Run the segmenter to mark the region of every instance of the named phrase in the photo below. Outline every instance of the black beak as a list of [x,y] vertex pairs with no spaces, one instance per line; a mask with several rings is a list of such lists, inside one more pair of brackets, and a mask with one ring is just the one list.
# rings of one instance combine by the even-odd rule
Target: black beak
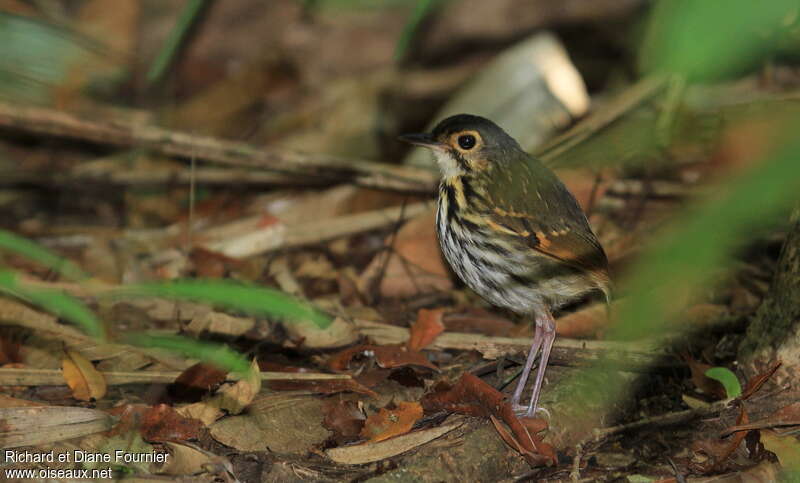
[[412,134],[404,134],[399,136],[398,139],[405,142],[415,145],[429,148],[434,149],[443,149],[445,145],[437,141],[428,133],[416,133]]

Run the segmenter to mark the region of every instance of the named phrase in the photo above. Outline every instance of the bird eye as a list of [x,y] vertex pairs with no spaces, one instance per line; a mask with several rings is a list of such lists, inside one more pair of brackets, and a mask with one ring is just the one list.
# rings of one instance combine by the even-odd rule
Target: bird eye
[[476,140],[475,136],[469,134],[465,134],[458,137],[457,141],[460,148],[464,150],[469,150],[473,148],[476,144]]

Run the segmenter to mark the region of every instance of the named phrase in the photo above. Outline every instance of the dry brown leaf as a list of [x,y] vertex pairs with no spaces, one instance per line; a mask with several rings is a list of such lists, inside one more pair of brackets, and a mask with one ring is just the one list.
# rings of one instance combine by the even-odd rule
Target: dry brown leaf
[[226,476],[228,478],[219,478],[223,481],[235,481],[233,474],[233,466],[227,458],[214,454],[189,443],[166,442],[165,444],[170,454],[166,462],[160,465],[154,464],[151,470],[155,473],[175,476],[180,475],[195,476],[205,473],[209,473]]
[[74,398],[82,401],[99,400],[106,394],[107,388],[106,382],[104,376],[96,369],[92,363],[78,352],[69,350],[62,361],[62,371],[65,379],[73,394]]
[[381,368],[395,368],[407,366],[411,366],[424,367],[436,371],[440,370],[434,365],[420,352],[408,350],[405,345],[375,346],[377,345],[358,345],[344,350],[332,356],[327,365],[333,370],[340,371],[347,370],[352,359],[358,355],[367,356],[373,356],[378,364]]
[[36,402],[23,399],[15,398],[4,394],[0,394],[0,408],[6,408],[29,407],[36,407],[43,406],[43,404]]
[[392,237],[387,237],[386,244],[394,249],[385,251],[375,257],[362,274],[358,284],[360,293],[368,294],[373,284],[379,281],[378,292],[385,297],[405,297],[431,291],[444,291],[451,290],[453,286],[449,272],[442,258],[435,230],[435,212],[432,208],[431,212],[421,215],[408,222]]
[[444,313],[444,309],[419,309],[418,316],[416,322],[410,327],[410,336],[406,345],[409,350],[414,351],[420,351],[434,341],[438,335],[442,333],[445,329],[442,319]]
[[227,410],[231,414],[239,414],[251,403],[256,394],[260,393],[261,387],[261,381],[259,365],[255,359],[251,363],[250,370],[242,379],[231,385],[227,385],[220,390],[218,395],[222,400],[220,405],[221,409]]
[[725,389],[719,381],[708,377],[705,374],[712,366],[698,361],[685,354],[684,359],[689,367],[691,372],[691,379],[697,389],[704,393],[717,399],[723,399],[727,397]]
[[0,408],[0,420],[4,422],[0,428],[0,440],[5,448],[24,446],[34,446],[66,440],[108,430],[112,427],[113,422],[111,416],[100,410],[76,407],[50,406],[24,407]]
[[532,466],[556,464],[556,454],[552,446],[542,440],[535,432],[531,432],[528,428],[536,428],[538,423],[522,420],[515,415],[510,403],[506,401],[505,395],[470,373],[464,373],[455,386],[442,383],[436,386],[433,391],[425,395],[422,399],[422,406],[429,412],[442,410],[474,416],[485,417],[494,416],[505,423],[510,429],[514,440],[511,444],[515,449],[519,446],[523,449],[521,453]]
[[371,442],[379,442],[409,432],[413,426],[415,422],[421,418],[423,414],[422,406],[417,402],[398,402],[395,409],[380,408],[379,412],[368,417],[361,432],[361,436],[368,439]]
[[302,347],[310,349],[328,349],[342,347],[350,344],[356,341],[359,336],[357,329],[351,323],[340,317],[336,317],[332,323],[324,330],[312,324],[306,323],[300,323],[286,324],[285,328],[287,332],[293,340],[301,341]]
[[343,401],[338,398],[329,398],[324,401],[323,406],[323,411],[325,415],[322,425],[327,429],[333,432],[333,438],[339,444],[351,442],[358,438],[365,424],[366,418],[358,403],[351,401]]
[[217,388],[225,379],[227,375],[227,371],[221,370],[207,363],[200,362],[191,366],[183,371],[168,388],[168,392],[171,398],[177,402],[196,402],[209,393]]
[[176,408],[177,413],[185,417],[201,421],[205,426],[209,426],[223,416],[223,412],[219,406],[219,401],[212,398],[212,400],[199,402]]
[[393,457],[418,447],[439,437],[461,426],[463,423],[459,421],[434,428],[411,432],[385,441],[340,447],[326,450],[326,455],[334,461],[341,464],[350,464],[354,465],[370,463]]
[[147,441],[180,441],[192,439],[196,439],[202,426],[200,421],[182,416],[173,408],[165,404],[160,404],[150,408],[143,413],[139,430],[143,438]]

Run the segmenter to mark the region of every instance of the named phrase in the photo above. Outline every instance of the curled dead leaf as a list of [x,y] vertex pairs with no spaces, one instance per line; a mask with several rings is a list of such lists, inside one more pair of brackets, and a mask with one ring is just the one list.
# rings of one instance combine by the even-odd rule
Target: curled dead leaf
[[72,392],[75,399],[86,401],[101,399],[106,394],[107,386],[104,376],[94,366],[91,362],[78,352],[69,350],[62,361],[62,371],[65,379]]
[[370,442],[379,442],[409,432],[413,426],[415,422],[421,418],[423,414],[422,406],[417,402],[397,402],[395,408],[391,409],[387,408],[382,408],[376,413],[368,417],[360,434],[363,437],[369,439]]

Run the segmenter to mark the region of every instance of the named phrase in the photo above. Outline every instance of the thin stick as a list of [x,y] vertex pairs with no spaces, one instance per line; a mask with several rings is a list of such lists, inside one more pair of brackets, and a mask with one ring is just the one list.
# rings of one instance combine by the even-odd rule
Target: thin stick
[[[47,369],[28,369],[2,368],[0,372],[0,386],[29,386],[52,385],[67,385],[61,370]],[[111,371],[101,371],[108,385],[163,383],[172,383],[181,375],[181,371],[139,371],[133,372]],[[350,380],[350,376],[345,374],[305,373],[260,372],[261,379],[267,381],[289,381],[310,380],[314,381],[329,380]],[[226,380],[231,381],[239,380],[243,377],[232,373],[227,376]]]

